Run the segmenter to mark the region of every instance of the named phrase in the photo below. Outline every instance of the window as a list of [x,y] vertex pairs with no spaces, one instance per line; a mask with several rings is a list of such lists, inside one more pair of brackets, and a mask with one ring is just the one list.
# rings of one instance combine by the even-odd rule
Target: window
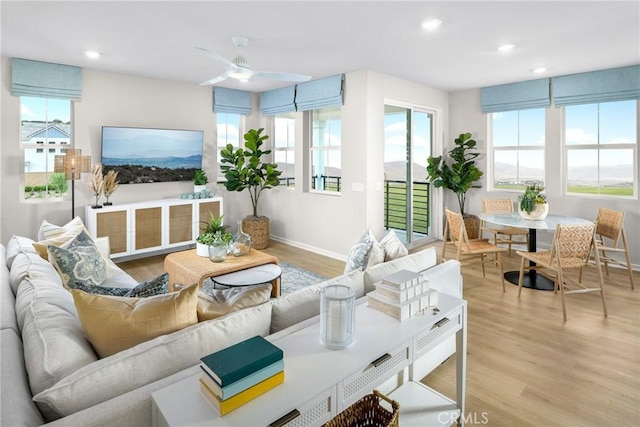
[[494,189],[504,189],[523,190],[528,184],[544,184],[545,169],[544,162],[545,130],[545,108],[491,113],[491,146],[492,164],[490,181]]
[[565,189],[567,194],[584,194],[633,197],[637,186],[637,166],[635,162],[637,158],[637,100],[566,106],[564,110],[565,122],[564,146],[566,174]]
[[341,111],[340,107],[312,110],[312,126],[310,150],[311,154],[311,188],[317,191],[341,192],[341,119],[340,115]]
[[240,114],[228,113],[216,113],[217,129],[217,148],[218,170],[218,181],[225,181],[224,175],[222,175],[219,168],[221,160],[221,150],[226,147],[227,144],[231,144],[233,147],[238,148],[241,146],[242,134],[241,123],[242,125],[242,117]]
[[[71,101],[47,98],[26,97],[21,98],[21,139],[20,143],[24,154],[24,178],[25,186],[24,195],[25,199],[60,197],[67,191],[67,182],[63,174],[54,173],[54,158],[58,149],[63,146],[67,148],[71,147]],[[43,145],[47,145],[47,150],[43,149]]]
[[280,185],[294,188],[295,184],[295,113],[284,113],[274,115],[273,151],[274,155],[274,162],[278,164],[278,169],[282,171],[280,178]]

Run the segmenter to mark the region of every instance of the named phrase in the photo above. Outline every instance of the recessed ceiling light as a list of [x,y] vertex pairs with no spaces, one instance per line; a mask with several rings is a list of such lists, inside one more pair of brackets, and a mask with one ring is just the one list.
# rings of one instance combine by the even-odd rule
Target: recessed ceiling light
[[442,23],[443,22],[439,19],[435,18],[432,18],[422,21],[421,25],[423,29],[430,30],[434,30],[438,28]]
[[86,50],[83,53],[87,58],[96,59],[100,57],[101,57],[101,53],[96,51]]
[[503,52],[508,52],[514,49],[516,45],[512,44],[504,44],[497,47],[498,51]]
[[538,74],[539,74],[543,73],[547,71],[546,67],[539,67],[532,69],[532,72]]

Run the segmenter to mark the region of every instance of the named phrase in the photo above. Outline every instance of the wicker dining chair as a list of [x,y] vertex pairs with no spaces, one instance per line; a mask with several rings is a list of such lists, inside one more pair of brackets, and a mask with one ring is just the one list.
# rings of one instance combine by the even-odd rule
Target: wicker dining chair
[[[524,245],[528,248],[529,239],[527,229],[512,227],[503,227],[489,226],[483,221],[481,226],[481,230],[491,235],[491,239],[494,245],[505,244],[508,246],[508,254],[511,255],[511,249],[512,245]],[[511,213],[514,211],[513,206],[513,201],[510,199],[484,199],[482,202],[482,213]]]
[[[610,209],[601,206],[598,211],[596,222],[596,246],[598,250],[600,258],[600,262],[604,264],[606,275],[609,276],[609,264],[614,264],[622,266],[626,268],[632,289],[634,289],[633,274],[626,236],[623,225],[625,215],[624,211],[618,211]],[[626,261],[625,263],[619,259],[608,255],[612,252],[623,253]],[[611,242],[605,241],[606,238]],[[618,246],[621,242],[622,246]]]
[[[497,263],[504,293],[506,291],[503,267],[502,263],[501,254],[508,250],[490,243],[488,239],[469,239],[462,215],[445,208],[446,220],[442,256],[444,262],[445,249],[447,245],[447,238],[450,238],[452,246],[455,246],[455,255],[454,259],[458,260],[463,266],[480,263],[482,267],[483,277],[486,277],[485,272],[485,263]],[[495,261],[493,257],[489,258],[488,255],[495,255]]]
[[[521,294],[525,270],[535,269],[538,273],[543,274],[555,281],[554,294],[560,289],[563,319],[567,321],[565,295],[599,292],[601,297],[604,314],[607,318],[607,312],[602,274],[598,253],[596,249],[595,237],[596,223],[583,225],[566,225],[558,224],[552,241],[551,250],[539,252],[531,252],[517,251],[516,253],[522,257],[520,268],[518,298]],[[597,287],[588,287],[582,283],[582,270],[586,267],[595,267],[597,271]],[[568,271],[578,269],[578,279],[571,278]],[[596,261],[595,265],[590,262],[591,255],[595,257]],[[535,265],[525,264],[526,260],[533,261]]]

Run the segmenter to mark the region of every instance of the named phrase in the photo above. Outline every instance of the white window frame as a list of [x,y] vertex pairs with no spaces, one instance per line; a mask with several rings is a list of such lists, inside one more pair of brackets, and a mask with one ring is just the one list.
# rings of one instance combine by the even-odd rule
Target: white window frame
[[[39,99],[45,101],[45,109],[44,128],[54,124],[54,121],[49,122],[49,101],[52,100],[58,102],[62,101],[69,102],[69,123],[63,123],[69,127],[69,141],[56,138],[49,139],[48,133],[43,139],[39,136],[37,140],[31,141],[22,141],[22,127],[24,122],[28,122],[23,115],[23,111],[20,112],[20,137],[19,144],[23,159],[22,178],[22,184],[20,194],[20,200],[32,203],[38,203],[56,201],[62,201],[65,193],[58,195],[48,193],[48,187],[51,175],[54,174],[54,159],[55,155],[64,155],[66,150],[74,147],[73,123],[74,111],[74,102],[70,100],[47,98],[35,96],[27,98]],[[44,197],[27,197],[26,192],[26,187],[30,187],[27,183],[27,166],[28,168],[27,150],[34,150],[32,155],[39,156],[44,156],[45,171],[47,192]],[[21,96],[20,103],[22,110],[23,100]],[[55,117],[50,120],[55,120],[60,119]],[[32,122],[42,122],[37,119]]]
[[[246,117],[243,115],[232,113],[216,113],[216,149],[217,171],[217,182],[221,183],[226,181],[226,180],[220,169],[221,163],[221,150],[225,148],[227,143],[231,142],[235,149],[243,147],[245,129],[246,125]],[[224,142],[218,140],[220,133],[218,127],[222,118],[228,119],[229,116],[237,116],[239,119],[238,140],[229,141],[228,137],[229,133],[228,131],[224,133],[227,137]],[[227,128],[229,125],[229,120],[225,121]]]
[[[545,159],[546,147],[546,141],[541,145],[520,145],[518,140],[518,145],[502,146],[496,147],[494,144],[494,115],[502,113],[491,113],[487,115],[488,125],[488,148],[487,152],[488,156],[488,167],[489,175],[487,181],[488,191],[493,191],[520,192],[524,189],[527,183],[519,180],[520,174],[520,165],[517,166],[518,182],[514,184],[514,188],[495,187],[495,166],[496,152],[501,151],[509,152],[510,151],[542,151],[542,158]],[[520,124],[519,115],[521,110],[510,110],[503,113],[509,113],[515,112],[518,113],[518,135],[520,135]],[[543,180],[542,185],[545,185],[546,177],[546,163],[543,159]],[[541,132],[546,135],[546,111],[545,113],[545,122]],[[541,110],[545,110],[543,107]]]
[[[614,199],[627,200],[638,200],[638,141],[639,137],[638,132],[638,128],[640,108],[640,101],[636,101],[636,138],[634,143],[601,144],[599,140],[594,144],[567,144],[566,109],[572,106],[566,106],[562,108],[562,163],[563,171],[562,194],[567,196],[578,197]],[[601,150],[610,150],[613,149],[632,149],[633,172],[632,177],[633,181],[632,188],[632,196],[596,193],[591,193],[569,192],[569,151],[578,150],[597,150],[599,160]],[[597,137],[600,137],[600,124],[599,120],[597,124],[598,128]],[[598,181],[600,184],[600,165],[597,165],[598,171]],[[592,105],[598,105],[598,109],[601,103],[593,103]],[[597,188],[602,188],[599,184]]]
[[[295,111],[288,113],[279,113],[271,117],[272,121],[272,133],[273,137],[271,142],[272,156],[273,162],[276,162],[276,154],[280,152],[288,153],[286,156],[287,160],[293,162],[293,170],[291,176],[288,175],[286,170],[279,169],[283,172],[280,177],[280,184],[278,188],[282,187],[291,189],[295,188],[295,178],[297,166],[295,156],[295,149],[296,123],[297,119]],[[287,128],[287,134],[285,137],[287,144],[281,147],[276,146],[276,139],[278,138],[276,120],[280,119],[288,121]]]
[[[334,111],[338,113],[340,117],[340,133],[342,133],[342,108],[339,106],[312,110],[305,112],[308,120],[304,121],[308,124],[308,130],[307,134],[308,144],[305,144],[308,155],[308,161],[305,163],[306,167],[305,174],[308,179],[307,185],[305,187],[307,191],[317,193],[335,195],[340,195],[342,191],[337,191],[322,189],[316,189],[314,185],[313,170],[313,157],[315,152],[321,152],[340,151],[340,159],[342,154],[342,134],[340,134],[340,145],[336,145],[314,146],[314,112],[330,111]],[[343,165],[340,161],[340,167],[341,175],[339,188],[342,189],[344,184],[342,181]]]

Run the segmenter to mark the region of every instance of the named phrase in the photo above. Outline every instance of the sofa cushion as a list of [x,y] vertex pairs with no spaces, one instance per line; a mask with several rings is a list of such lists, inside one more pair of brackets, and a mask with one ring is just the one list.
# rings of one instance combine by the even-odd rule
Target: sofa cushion
[[320,297],[319,292],[324,286],[338,284],[346,285],[354,289],[356,293],[356,299],[364,294],[363,272],[360,270],[356,270],[352,272],[311,286],[300,289],[282,297],[272,300],[273,310],[271,325],[271,333],[275,333],[281,330],[319,314],[320,310]]
[[135,298],[142,298],[151,296],[162,295],[168,293],[168,273],[164,273],[159,276],[139,283],[136,287],[132,288],[111,287],[103,286],[95,286],[81,281],[75,280],[71,281],[67,284],[70,289],[76,289],[91,294],[117,296]]
[[384,253],[384,261],[390,261],[394,259],[400,258],[408,255],[408,251],[407,249],[397,236],[393,230],[390,230],[381,241],[380,244],[383,249]]
[[106,357],[159,336],[174,332],[197,323],[197,299],[198,285],[194,284],[177,292],[145,298],[131,298],[89,294],[75,289],[71,291],[82,326],[88,339],[100,357]]
[[38,426],[43,424],[43,419],[32,399],[24,364],[22,348],[22,343],[18,335],[12,330],[0,330],[0,364],[0,381],[3,386],[0,395],[0,426]]
[[375,283],[381,280],[386,276],[396,271],[404,269],[409,271],[418,272],[426,269],[436,264],[436,249],[433,247],[399,258],[375,266],[366,270],[364,274],[364,285],[365,293],[375,290]]
[[229,313],[268,302],[270,299],[272,289],[272,285],[268,283],[262,285],[246,287],[234,287],[227,289],[212,289],[205,287],[198,292],[198,300],[197,311],[198,321],[200,322],[217,318]]
[[62,246],[47,245],[50,256],[50,260],[60,275],[65,286],[69,286],[70,281],[81,281],[91,285],[98,286],[106,280],[107,276],[107,268],[106,263],[97,247],[89,235],[82,230],[78,235]]
[[385,253],[384,249],[381,245],[375,238],[376,237],[371,234],[372,245],[367,262],[366,268],[372,267],[380,263],[384,262],[385,258]]
[[[0,330],[5,329],[12,329],[16,334],[20,334],[17,323],[15,308],[15,296],[11,288],[9,281],[9,270],[4,264],[0,266]],[[6,248],[2,245],[0,245],[0,259],[3,259],[6,255]]]
[[370,230],[367,230],[358,241],[351,249],[348,255],[344,271],[345,274],[358,269],[362,270],[367,266],[369,255],[375,238]]
[[9,240],[7,244],[6,251],[6,267],[11,268],[13,262],[18,253],[37,253],[33,246],[34,240],[24,237],[13,235]]
[[199,323],[172,334],[164,335],[113,355],[86,366],[34,397],[43,413],[49,414],[48,419],[54,414],[65,416],[128,392],[187,368],[198,365],[201,357],[256,335],[266,336],[269,332],[271,313],[271,304],[263,304],[258,306],[238,311],[214,320]]
[[16,306],[18,317],[23,319],[21,327],[25,364],[32,392],[35,394],[50,387],[61,379],[83,366],[96,361],[97,357],[84,335],[71,295],[59,282],[52,281],[50,276],[32,271],[19,287]]

